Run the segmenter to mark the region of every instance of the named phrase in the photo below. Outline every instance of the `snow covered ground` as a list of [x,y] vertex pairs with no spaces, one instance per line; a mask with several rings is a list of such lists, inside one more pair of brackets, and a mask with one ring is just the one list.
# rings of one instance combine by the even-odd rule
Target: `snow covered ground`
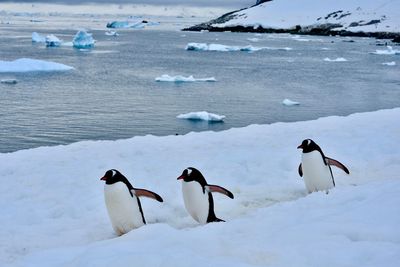
[[[162,137],[148,136],[116,141],[97,141],[81,142],[66,146],[44,147],[7,154],[0,154],[0,172],[2,179],[0,190],[1,213],[0,244],[0,266],[116,266],[311,266],[400,266],[400,175],[400,108],[367,113],[355,114],[345,117],[329,117],[312,121],[266,125],[256,125],[220,132],[191,133],[183,136],[170,136]],[[157,192],[165,199],[163,204],[143,198],[142,203],[148,225],[117,238],[108,219],[103,197],[103,183],[99,179],[109,168],[117,168],[129,178],[133,185]],[[193,166],[202,171],[209,183],[218,184],[232,191],[235,196],[234,201],[215,193],[216,215],[228,222],[199,225],[186,213],[183,203],[180,183],[176,179],[187,166]],[[296,148],[304,138],[313,138],[327,155],[343,162],[350,170],[350,177],[334,168],[337,186],[329,194],[321,193],[306,194],[302,179],[296,174],[301,154]]]
[[334,30],[345,30],[355,32],[361,31],[368,32],[400,32],[400,17],[399,13],[400,7],[400,0],[327,0],[323,1],[307,0],[300,0],[296,1],[288,0],[273,0],[248,9],[236,12],[232,14],[233,18],[222,23],[213,24],[214,27],[221,27],[248,26],[256,28],[261,25],[264,28],[287,29],[293,28],[297,25],[306,26],[325,24],[339,24],[343,26],[336,28]]

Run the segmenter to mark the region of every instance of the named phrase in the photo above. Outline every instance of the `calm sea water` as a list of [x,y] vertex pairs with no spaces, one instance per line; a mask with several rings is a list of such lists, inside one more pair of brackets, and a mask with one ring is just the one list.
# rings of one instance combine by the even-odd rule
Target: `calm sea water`
[[[368,53],[383,48],[375,46],[375,39],[352,38],[356,42],[345,42],[346,38],[326,37],[300,37],[307,40],[300,41],[289,35],[259,35],[243,33],[201,33],[160,30],[122,30],[119,37],[110,37],[98,30],[91,31],[97,42],[95,48],[90,51],[80,51],[71,47],[49,48],[31,43],[32,29],[10,28],[2,31],[0,42],[0,60],[11,60],[26,57],[53,61],[73,66],[76,70],[64,72],[0,73],[0,79],[15,78],[19,81],[16,85],[0,84],[0,152],[8,152],[35,147],[70,143],[83,140],[113,140],[148,134],[161,135],[183,134],[193,131],[217,131],[254,124],[308,120],[331,115],[346,115],[356,112],[370,111],[400,106],[400,56],[373,55]],[[283,47],[291,47],[291,51],[265,50],[252,53],[242,52],[205,52],[185,51],[185,45],[190,42],[219,43],[224,45]],[[202,110],[227,116],[224,123],[194,122],[175,118],[179,114]],[[202,77],[216,77],[217,83],[156,83],[154,79],[163,74]],[[76,31],[68,30],[53,30],[46,32],[43,28],[38,31],[44,34],[53,33],[65,40],[71,41]],[[300,106],[286,107],[281,101],[286,98],[300,102]],[[334,58],[345,57],[348,62],[324,62],[325,57]],[[385,66],[380,63],[396,61],[397,66]],[[258,38],[252,42],[247,38]]]

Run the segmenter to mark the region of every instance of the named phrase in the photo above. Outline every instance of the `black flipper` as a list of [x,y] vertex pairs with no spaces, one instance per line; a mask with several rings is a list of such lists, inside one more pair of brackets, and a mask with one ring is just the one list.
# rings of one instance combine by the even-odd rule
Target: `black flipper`
[[225,195],[232,199],[234,198],[234,195],[228,190],[220,186],[216,185],[207,185],[205,188],[208,190],[206,191],[213,192],[217,192]]
[[338,161],[334,159],[327,157],[325,157],[327,164],[335,166],[341,169],[348,174],[350,174],[348,169],[345,165]]
[[301,177],[303,176],[302,165],[300,162],[298,169],[298,172]]
[[160,202],[163,202],[163,198],[154,192],[145,189],[135,188],[134,188],[130,191],[138,197],[146,197],[151,198]]

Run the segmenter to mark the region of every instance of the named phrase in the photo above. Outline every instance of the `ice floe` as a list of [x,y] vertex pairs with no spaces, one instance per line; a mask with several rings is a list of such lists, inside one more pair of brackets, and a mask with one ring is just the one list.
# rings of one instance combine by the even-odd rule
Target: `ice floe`
[[62,71],[69,70],[73,69],[73,67],[66,65],[54,62],[34,59],[26,58],[23,58],[12,61],[4,61],[0,60],[0,72],[4,73],[9,72],[20,72],[41,71]]
[[375,52],[371,52],[371,54],[382,55],[400,55],[400,50],[396,50],[391,47],[393,46],[387,46],[387,49],[385,50],[376,50]]
[[15,79],[2,79],[1,81],[0,79],[0,83],[7,84],[17,84],[17,80]]
[[386,62],[382,63],[382,65],[391,66],[395,66],[396,64],[396,62],[394,61],[390,61],[392,62]]
[[106,27],[109,28],[132,28],[141,29],[147,26],[155,26],[161,24],[158,22],[153,22],[145,20],[139,20],[137,21],[114,21],[107,23]]
[[45,43],[46,41],[46,37],[41,35],[38,33],[37,32],[33,32],[32,35],[32,42],[35,43]]
[[300,103],[295,101],[293,101],[289,99],[284,99],[282,102],[283,105],[287,106],[291,106],[300,105]]
[[115,36],[113,37],[119,36],[118,32],[114,31],[107,31],[106,30],[105,35],[110,36]]
[[177,116],[177,118],[182,119],[205,121],[214,122],[223,122],[223,120],[225,117],[224,115],[220,115],[211,113],[205,111],[202,111],[198,112],[190,112],[185,114],[181,114]]
[[254,47],[250,45],[246,46],[231,46],[219,44],[209,43],[211,44],[203,43],[188,43],[185,49],[191,51],[210,51],[231,52],[240,51],[249,52],[253,52],[261,50],[286,50],[284,51],[292,50],[292,48],[286,47]]
[[45,41],[47,47],[57,47],[61,46],[62,42],[59,38],[52,34],[46,36]]
[[95,41],[93,38],[91,33],[88,33],[84,30],[79,30],[74,37],[72,43],[73,41],[73,47],[80,49],[85,49],[94,47]]
[[182,82],[214,82],[217,80],[213,77],[203,78],[195,78],[191,75],[187,77],[180,75],[172,76],[165,74],[158,77],[157,78],[156,76],[155,81],[160,82],[173,82],[177,83]]
[[335,59],[331,59],[327,57],[328,58],[324,58],[324,61],[331,62],[344,62],[348,60],[342,57],[339,57]]

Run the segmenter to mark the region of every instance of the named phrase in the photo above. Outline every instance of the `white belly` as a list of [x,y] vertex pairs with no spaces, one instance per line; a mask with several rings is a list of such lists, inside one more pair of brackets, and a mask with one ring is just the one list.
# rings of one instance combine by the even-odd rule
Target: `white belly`
[[125,234],[131,230],[139,227],[144,225],[137,200],[135,196],[133,198],[130,194],[126,185],[121,182],[117,182],[117,183],[110,185],[105,184],[104,190],[105,202],[112,225],[115,232],[119,235]]
[[208,192],[203,193],[201,185],[196,181],[188,182],[182,181],[182,190],[184,202],[186,208],[189,214],[198,222],[202,224],[206,224],[209,212],[209,207]]
[[317,151],[306,153],[302,153],[302,168],[305,185],[309,193],[317,191],[327,191],[334,187],[332,176],[330,171],[329,166],[324,164],[321,154]]

